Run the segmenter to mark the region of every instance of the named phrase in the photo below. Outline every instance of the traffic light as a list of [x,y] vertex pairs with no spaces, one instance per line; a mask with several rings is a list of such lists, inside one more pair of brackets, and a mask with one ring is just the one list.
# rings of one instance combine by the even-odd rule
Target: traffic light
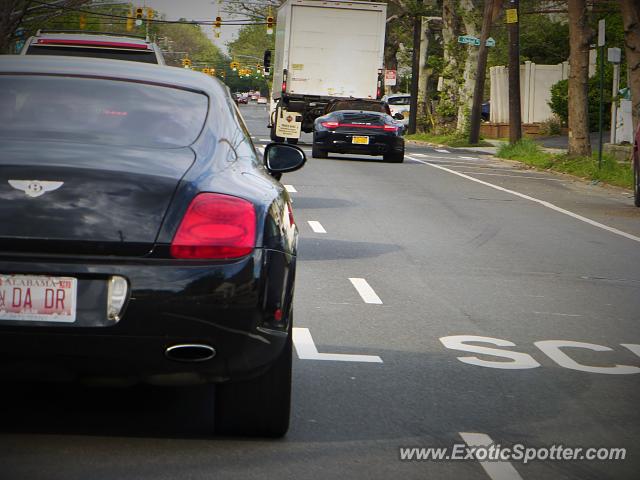
[[218,29],[221,27],[221,22],[222,20],[220,16],[217,16],[214,23],[214,27]]
[[153,9],[149,7],[146,7],[146,18],[149,20],[153,19],[155,13]]
[[86,16],[84,15],[80,15],[79,20],[79,26],[80,30],[84,30],[86,27]]
[[183,58],[182,60],[182,64],[183,68],[191,68],[192,63],[190,59],[188,58]]
[[202,73],[209,75],[210,71],[208,68],[203,68],[202,71]]
[[265,32],[269,35],[273,34],[274,19],[272,16],[268,16],[267,19],[267,32]]
[[230,65],[230,66],[233,71],[237,71],[240,65],[239,66],[239,62],[235,61],[232,61]]
[[142,20],[143,16],[143,8],[137,7],[135,13],[135,19],[138,20]]
[[128,16],[127,17],[126,26],[126,30],[128,31],[132,31],[134,27],[133,11],[130,11]]

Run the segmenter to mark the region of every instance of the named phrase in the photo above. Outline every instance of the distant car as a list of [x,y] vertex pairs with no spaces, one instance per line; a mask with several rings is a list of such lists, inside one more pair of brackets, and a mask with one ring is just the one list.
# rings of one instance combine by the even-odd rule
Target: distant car
[[405,146],[402,136],[402,126],[389,115],[383,112],[352,110],[338,110],[316,119],[314,125],[312,152],[313,158],[327,158],[329,153],[345,153],[371,155],[382,155],[385,161],[395,163],[403,163]]
[[297,231],[287,190],[273,176],[302,167],[306,159],[303,151],[291,145],[269,144],[259,156],[226,86],[214,78],[189,70],[102,59],[59,57],[38,58],[2,55],[0,66],[0,215],[0,380],[90,381],[123,385],[139,382],[166,385],[217,383],[210,407],[218,433],[282,437],[288,429],[291,385],[293,297],[297,250]]
[[245,96],[241,96],[237,98],[238,102],[238,104],[248,104],[248,97]]
[[148,41],[143,37],[139,37],[110,33],[96,33],[56,30],[39,30],[36,34],[28,39],[21,51],[21,55],[50,55],[73,56],[115,59],[165,65],[165,60],[159,47],[154,43]]
[[490,119],[490,101],[488,101],[481,104],[481,119],[488,122]]
[[633,161],[634,183],[634,203],[636,207],[640,207],[640,124],[637,130],[635,136],[633,155]]
[[259,97],[258,95],[254,94],[250,96],[250,100],[253,101],[257,101]]
[[398,94],[394,94],[386,95],[382,97],[382,101],[386,102],[389,106],[391,114],[395,119],[397,114],[401,114],[403,118],[398,120],[404,125],[408,125],[409,121],[410,112],[411,94],[406,94],[400,93]]
[[257,101],[258,104],[267,104],[267,98],[265,97],[259,97]]
[[329,101],[325,107],[323,114],[328,114],[328,113],[340,110],[358,110],[363,111],[385,113],[391,116],[391,111],[389,105],[384,101],[369,99],[361,99],[353,98],[347,99],[337,98]]

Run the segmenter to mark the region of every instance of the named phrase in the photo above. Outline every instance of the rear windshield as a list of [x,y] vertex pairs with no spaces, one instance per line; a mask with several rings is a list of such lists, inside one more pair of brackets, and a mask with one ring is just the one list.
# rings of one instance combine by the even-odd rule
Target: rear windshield
[[408,96],[404,97],[394,97],[388,98],[387,103],[390,105],[410,105],[410,98],[411,97]]
[[372,111],[377,112],[386,113],[386,109],[384,105],[379,102],[357,101],[350,101],[339,101],[334,103],[329,106],[329,111],[348,110],[353,110]]
[[26,52],[27,55],[44,55],[67,56],[81,57],[102,58],[158,64],[158,60],[154,51],[142,50],[142,51],[99,48],[87,48],[54,46],[44,46],[30,45]]
[[175,88],[123,81],[55,76],[33,76],[29,75],[11,76],[0,75],[0,137],[66,140],[94,143],[167,148],[188,146],[195,141],[203,127],[208,109],[208,97],[203,94]]

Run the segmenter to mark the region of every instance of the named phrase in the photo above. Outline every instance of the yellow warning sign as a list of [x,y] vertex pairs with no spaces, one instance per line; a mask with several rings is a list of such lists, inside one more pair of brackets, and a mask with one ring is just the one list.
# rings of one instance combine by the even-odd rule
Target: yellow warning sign
[[506,9],[505,14],[506,12],[506,23],[510,24],[511,23],[518,23],[518,10],[516,9]]

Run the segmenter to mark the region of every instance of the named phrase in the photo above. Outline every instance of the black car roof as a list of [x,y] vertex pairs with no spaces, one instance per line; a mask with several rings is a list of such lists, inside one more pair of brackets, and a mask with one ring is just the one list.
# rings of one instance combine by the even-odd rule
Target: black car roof
[[0,75],[13,74],[44,74],[76,76],[135,81],[173,86],[215,94],[225,94],[225,87],[218,81],[205,74],[187,69],[140,62],[133,62],[117,60],[79,57],[29,55],[31,56],[15,55],[1,55],[0,60]]

